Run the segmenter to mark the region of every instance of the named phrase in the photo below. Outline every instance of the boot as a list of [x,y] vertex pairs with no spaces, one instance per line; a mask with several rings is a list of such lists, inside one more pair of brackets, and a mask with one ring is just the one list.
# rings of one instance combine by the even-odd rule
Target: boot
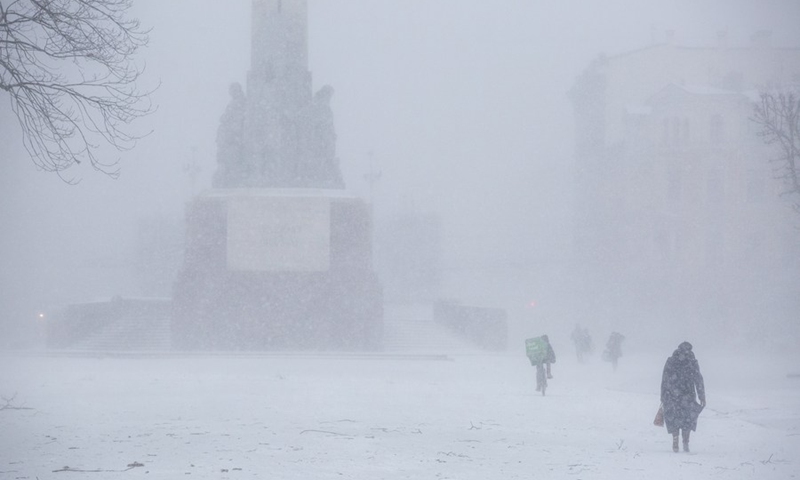
[[690,430],[683,429],[685,430],[681,431],[683,432],[683,451],[688,453],[690,452],[689,448]]
[[675,433],[673,436],[673,443],[672,448],[675,453],[679,452],[679,438],[678,433]]

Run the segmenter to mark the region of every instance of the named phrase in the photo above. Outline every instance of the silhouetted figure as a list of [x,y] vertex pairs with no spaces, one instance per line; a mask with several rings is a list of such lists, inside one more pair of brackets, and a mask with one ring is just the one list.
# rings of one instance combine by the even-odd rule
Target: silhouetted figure
[[571,338],[575,346],[577,358],[579,363],[583,363],[585,359],[584,356],[590,353],[592,349],[592,339],[587,329],[581,327],[577,323],[571,335]]
[[607,342],[606,347],[603,353],[603,360],[611,362],[613,370],[616,371],[618,363],[618,360],[622,355],[621,345],[625,337],[621,334],[617,332],[612,332]]
[[661,389],[661,400],[663,407],[664,419],[668,433],[673,434],[673,451],[678,453],[678,441],[680,431],[683,436],[683,448],[685,452],[689,452],[689,444],[690,432],[696,430],[698,416],[706,404],[704,381],[699,369],[699,365],[692,350],[692,345],[688,342],[682,342],[666,362],[663,371]]

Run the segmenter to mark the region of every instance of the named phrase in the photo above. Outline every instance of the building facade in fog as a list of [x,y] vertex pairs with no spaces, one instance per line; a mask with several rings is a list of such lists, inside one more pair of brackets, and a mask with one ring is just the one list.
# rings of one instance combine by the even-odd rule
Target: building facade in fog
[[630,306],[632,311],[681,316],[686,323],[726,328],[737,316],[752,320],[768,311],[774,319],[795,309],[788,292],[796,292],[800,237],[797,228],[799,217],[780,197],[782,185],[773,175],[775,153],[756,135],[757,126],[750,120],[759,91],[781,89],[800,84],[800,49],[770,47],[768,32],[758,32],[747,48],[728,47],[723,34],[714,48],[690,48],[664,44],[596,60],[579,76],[570,92],[576,124],[576,206],[575,251],[578,264],[586,268],[588,283],[598,288],[599,303],[607,300]]

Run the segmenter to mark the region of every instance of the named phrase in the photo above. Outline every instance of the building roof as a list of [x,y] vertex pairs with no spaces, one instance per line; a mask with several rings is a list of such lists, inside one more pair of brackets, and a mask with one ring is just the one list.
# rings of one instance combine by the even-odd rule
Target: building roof
[[725,89],[703,85],[683,85],[670,83],[654,94],[648,99],[648,103],[651,103],[658,98],[673,92],[683,93],[696,96],[740,96],[752,101],[758,100],[759,96],[758,91],[753,89],[740,91]]

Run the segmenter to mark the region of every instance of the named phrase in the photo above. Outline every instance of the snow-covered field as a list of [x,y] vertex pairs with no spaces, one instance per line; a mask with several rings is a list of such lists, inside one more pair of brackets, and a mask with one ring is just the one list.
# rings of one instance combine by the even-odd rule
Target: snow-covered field
[[796,359],[745,361],[721,354],[711,355],[695,347],[706,381],[709,402],[691,442],[691,454],[671,452],[671,436],[651,423],[657,409],[661,369],[670,351],[622,357],[618,372],[596,359],[582,366],[562,350],[545,398],[534,391],[534,371],[521,351],[515,355],[383,356],[242,355],[84,358],[8,354],[0,356],[0,393],[4,409],[0,411],[0,479],[174,479],[183,478],[228,479],[260,478],[275,479],[503,479],[522,478],[615,479],[783,479],[800,477],[800,379],[786,375],[800,369]]

